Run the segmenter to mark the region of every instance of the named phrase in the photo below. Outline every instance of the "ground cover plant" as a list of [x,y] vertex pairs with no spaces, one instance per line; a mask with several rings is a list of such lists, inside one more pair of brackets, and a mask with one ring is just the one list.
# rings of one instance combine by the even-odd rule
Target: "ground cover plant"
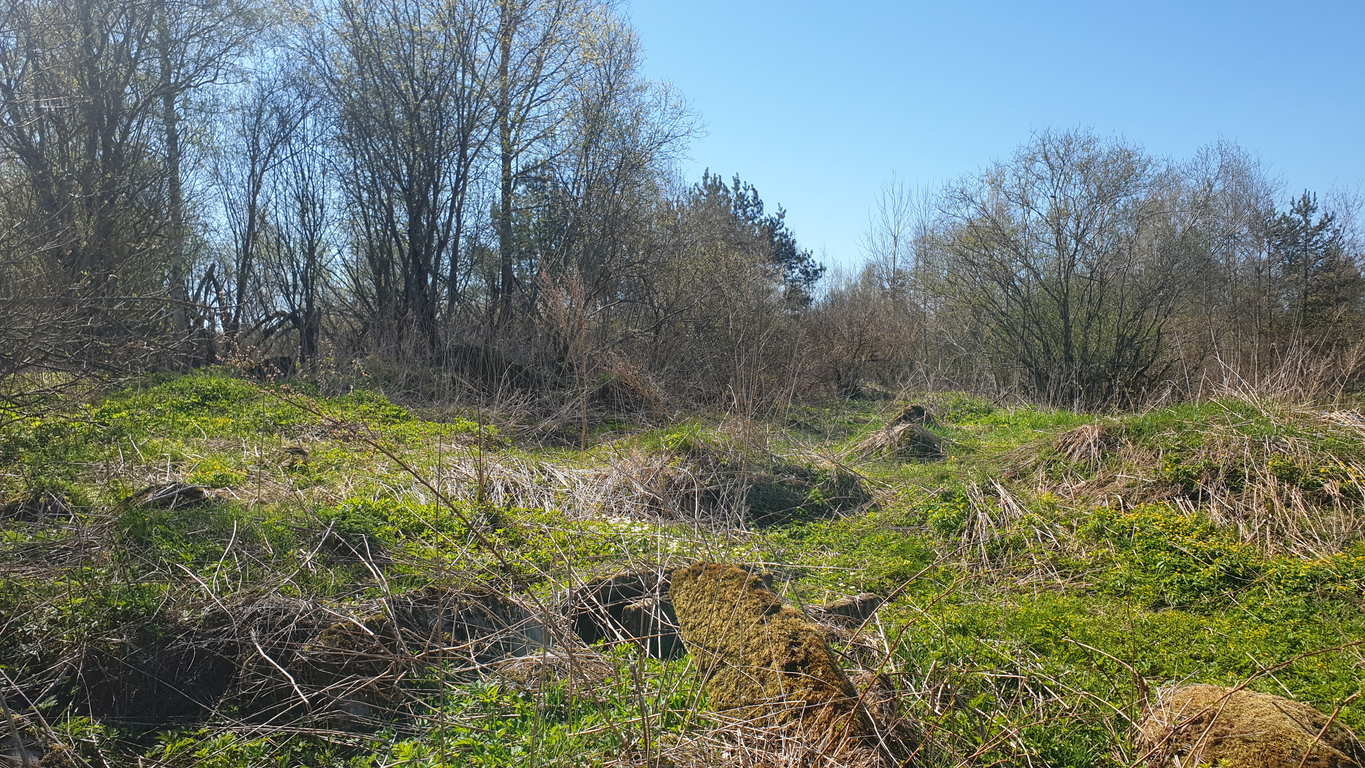
[[[524,422],[492,411],[397,403],[376,388],[266,385],[217,369],[142,379],[87,397],[65,396],[38,415],[12,415],[0,429],[0,673],[12,754],[27,748],[46,765],[168,766],[759,765],[784,753],[713,710],[691,653],[650,654],[659,644],[582,640],[563,617],[573,591],[617,573],[665,573],[701,560],[745,564],[783,599],[815,616],[834,599],[866,592],[880,597],[875,613],[829,630],[833,652],[889,731],[894,723],[914,765],[1124,766],[1143,760],[1136,723],[1162,687],[1186,682],[1227,685],[1304,700],[1349,729],[1365,730],[1365,419],[1346,405],[1323,410],[1278,401],[1226,398],[1125,413],[1079,413],[946,393],[908,393],[895,400],[837,400],[795,407],[773,419],[603,417],[587,442],[567,447]],[[933,416],[916,426],[933,436],[941,456],[863,449],[913,402]],[[648,597],[655,578],[609,626],[667,626]]]

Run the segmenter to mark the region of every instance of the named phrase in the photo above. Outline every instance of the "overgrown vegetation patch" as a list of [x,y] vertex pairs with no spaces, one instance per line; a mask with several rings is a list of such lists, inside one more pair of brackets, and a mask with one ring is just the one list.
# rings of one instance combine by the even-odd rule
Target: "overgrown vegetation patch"
[[[688,650],[677,642],[664,585],[614,601],[610,631],[578,632],[573,590],[639,573],[663,573],[699,560],[761,564],[784,601],[809,608],[856,599],[871,607],[859,621],[829,627],[831,648],[878,710],[874,722],[910,722],[921,763],[948,766],[970,758],[1004,765],[1121,766],[1136,758],[1134,722],[1159,686],[1197,681],[1294,696],[1357,730],[1365,724],[1356,690],[1365,671],[1365,556],[1356,470],[1363,455],[1351,422],[1299,409],[1227,400],[1111,417],[997,404],[960,394],[917,396],[949,455],[924,463],[852,450],[905,411],[906,402],[859,402],[803,407],[779,423],[698,418],[662,428],[617,423],[585,447],[541,446],[461,415],[432,420],[373,391],[307,395],[210,373],[156,380],[0,428],[8,460],[0,472],[0,665],[7,702],[37,743],[97,764],[160,759],[207,765],[535,764],[616,765],[666,758],[680,765],[710,764],[753,740],[712,711]],[[456,625],[507,629],[498,636],[455,632]]]

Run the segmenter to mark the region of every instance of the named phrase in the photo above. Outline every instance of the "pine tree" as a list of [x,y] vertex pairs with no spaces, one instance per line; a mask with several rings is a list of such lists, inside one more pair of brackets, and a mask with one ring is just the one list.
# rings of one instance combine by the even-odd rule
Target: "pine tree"
[[1320,212],[1315,194],[1305,191],[1286,211],[1275,215],[1267,225],[1268,245],[1281,287],[1282,303],[1296,331],[1320,329],[1357,313],[1362,295],[1362,278],[1359,267],[1347,252],[1343,227],[1333,212]]

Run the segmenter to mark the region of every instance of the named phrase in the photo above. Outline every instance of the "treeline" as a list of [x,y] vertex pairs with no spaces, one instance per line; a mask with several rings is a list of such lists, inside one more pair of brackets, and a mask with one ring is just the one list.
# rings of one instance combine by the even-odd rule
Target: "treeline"
[[1273,391],[1310,398],[1332,398],[1356,389],[1364,372],[1365,286],[1361,272],[1363,245],[1358,202],[1344,196],[1322,201],[1311,191],[1287,199],[1254,159],[1234,144],[1213,144],[1182,163],[1158,158],[1127,142],[1073,131],[1039,133],[1007,159],[941,190],[917,194],[895,184],[883,190],[870,220],[865,267],[836,281],[819,307],[818,344],[831,352],[830,375],[848,393],[870,378],[1018,394],[1058,405],[1089,407],[1132,405],[1162,396],[1187,397],[1237,390],[1247,393]]
[[889,189],[875,215],[862,272],[832,280],[751,185],[710,175],[684,184],[672,168],[696,126],[679,95],[641,75],[639,41],[610,0],[104,0],[12,0],[0,22],[0,374],[31,371],[136,371],[228,363],[283,374],[346,370],[423,372],[488,388],[568,393],[580,403],[639,407],[675,401],[756,411],[813,391],[859,392],[908,384],[1011,391],[1056,402],[1102,405],[1138,400],[1164,388],[1196,389],[1215,366],[1249,376],[1281,367],[1295,354],[1340,361],[1361,323],[1360,242],[1350,208],[1305,197],[1286,205],[1250,159],[1232,147],[1217,147],[1176,165],[1083,133],[1044,134],[978,177],[921,199]]
[[282,369],[368,364],[441,369],[581,389],[618,379],[645,396],[671,390],[703,398],[762,398],[749,357],[770,329],[749,318],[781,319],[807,305],[821,269],[749,185],[709,175],[691,186],[676,183],[671,163],[693,130],[693,119],[677,95],[641,76],[637,38],[612,5],[601,0],[326,0],[310,5],[217,0],[18,0],[0,21],[0,218],[0,302],[4,316],[3,372],[40,368],[174,367],[271,359]]

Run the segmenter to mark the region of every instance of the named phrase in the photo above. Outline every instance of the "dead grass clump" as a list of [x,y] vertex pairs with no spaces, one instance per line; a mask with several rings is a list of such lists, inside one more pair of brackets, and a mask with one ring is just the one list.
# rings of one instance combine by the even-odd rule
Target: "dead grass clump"
[[1096,470],[1106,461],[1121,444],[1121,438],[1113,425],[1101,423],[1092,423],[1069,430],[1061,434],[1053,443],[1052,448],[1055,453],[1068,462]]
[[906,404],[891,421],[890,424],[918,424],[928,427],[938,426],[938,419],[925,406],[918,404]]
[[737,468],[740,477],[745,479],[748,487],[744,497],[747,522],[760,526],[782,524],[799,520],[809,520],[864,508],[873,502],[873,497],[864,485],[860,475],[839,463],[823,462],[809,465],[774,458],[767,464]]
[[1194,450],[1162,449],[1134,452],[1123,464],[1133,476],[1114,478],[1131,486],[1131,500],[1168,501],[1194,511],[1203,511],[1218,524],[1234,529],[1242,540],[1272,551],[1314,556],[1333,554],[1365,536],[1365,463],[1351,452],[1341,453],[1319,440],[1289,433],[1254,436],[1220,428],[1206,433],[1203,440]]
[[660,385],[638,368],[622,364],[612,365],[602,376],[601,380],[588,396],[590,407],[612,413],[641,414],[662,413],[666,410],[667,398]]
[[1330,425],[1344,428],[1365,437],[1365,415],[1358,410],[1341,410],[1320,413],[1320,418]]
[[374,712],[396,710],[405,678],[438,663],[448,672],[476,678],[502,660],[550,647],[551,631],[529,606],[514,598],[491,589],[454,590],[438,587],[431,587],[391,597],[366,614],[341,616],[300,648],[296,662],[307,698],[357,718],[370,718]]
[[488,588],[454,589],[431,587],[379,600],[336,602],[258,595],[202,603],[177,597],[152,612],[129,616],[86,637],[33,637],[40,659],[22,666],[0,694],[17,701],[43,701],[55,694],[62,707],[104,721],[144,728],[203,722],[225,712],[249,722],[352,724],[384,721],[404,711],[400,704],[413,700],[410,684],[435,668],[461,679],[476,679],[507,659],[543,652],[559,633],[524,601]]
[[924,426],[917,423],[893,423],[871,434],[856,446],[856,453],[862,456],[869,457],[889,458],[906,461],[928,461],[942,459],[946,456],[942,439]]
[[[696,728],[675,741],[661,745],[661,764],[678,768],[887,768],[899,764],[876,750],[867,749],[852,753],[844,746],[827,738],[812,738],[809,734],[789,728],[756,725],[743,721],[722,720],[707,728]],[[622,768],[639,766],[643,762],[638,760],[623,761],[611,765]]]
[[1273,695],[1211,685],[1190,685],[1167,690],[1139,727],[1138,746],[1147,757],[1147,764],[1156,767],[1214,764],[1228,768],[1358,768],[1365,763],[1365,747],[1347,728],[1308,704]]
[[1315,556],[1335,553],[1365,536],[1365,456],[1358,448],[1365,433],[1346,412],[1319,414],[1282,408],[1248,413],[1246,404],[1229,404],[1217,410],[1208,406],[1179,418],[1165,412],[1138,415],[1121,422],[1101,422],[1072,429],[1042,445],[1034,444],[1017,451],[1010,478],[1031,478],[1040,489],[1093,504],[1166,503],[1209,516],[1214,522],[1236,531],[1240,539],[1269,551]]
[[808,612],[820,622],[841,628],[855,628],[867,620],[885,602],[881,596],[871,593],[861,593],[834,600],[822,605],[809,607]]
[[236,676],[231,643],[214,621],[181,620],[170,609],[163,609],[71,649],[74,708],[96,718],[143,726],[200,721],[207,716],[228,691]]
[[502,455],[463,456],[447,460],[439,467],[440,487],[450,498],[478,500],[502,507],[560,510],[579,516],[688,522],[714,529],[734,529],[824,516],[863,507],[873,501],[860,476],[843,466],[826,462],[804,463],[780,457],[756,447],[741,447],[717,440],[688,440],[662,446],[645,446],[629,440],[606,448],[600,458],[574,465]]
[[552,683],[565,683],[571,696],[575,695],[605,699],[604,683],[616,672],[616,668],[600,654],[588,648],[561,646],[535,653],[508,658],[496,664],[492,674],[499,680],[504,681],[522,691],[534,693]]
[[0,503],[0,521],[9,520],[24,522],[46,522],[70,520],[73,512],[73,504],[64,494],[50,490],[38,490]]
[[631,446],[595,475],[599,498],[610,503],[601,503],[600,508],[607,512],[656,519],[709,523],[725,527],[737,527],[744,517],[745,479],[724,457],[690,452],[660,451]]
[[217,496],[212,490],[199,486],[178,482],[151,485],[126,498],[123,503],[129,505],[136,505],[159,509],[181,509],[203,505],[215,500]]
[[1007,458],[1006,478],[1015,479],[1032,479],[1042,487],[1071,497],[1106,489],[1115,471],[1122,472],[1122,467],[1133,458],[1137,447],[1125,437],[1123,425],[1117,422],[1102,421],[1083,425],[1065,431],[1052,438],[1027,444],[1011,452]]
[[500,507],[562,511],[575,516],[699,522],[715,525],[734,525],[740,519],[744,489],[736,477],[729,476],[716,467],[679,460],[678,456],[629,446],[612,455],[610,459],[581,466],[502,455],[466,456],[444,461],[439,470],[440,489],[452,499],[479,500]]

